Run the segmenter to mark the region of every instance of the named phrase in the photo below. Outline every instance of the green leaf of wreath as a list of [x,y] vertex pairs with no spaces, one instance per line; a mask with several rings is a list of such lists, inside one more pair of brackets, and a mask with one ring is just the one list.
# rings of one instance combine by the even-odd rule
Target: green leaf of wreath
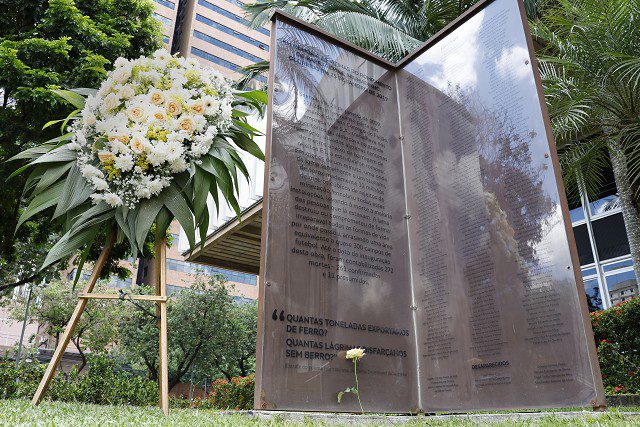
[[80,205],[88,199],[93,192],[93,190],[89,185],[81,174],[79,167],[75,163],[70,170],[65,181],[65,185],[52,218],[56,218],[73,208]]

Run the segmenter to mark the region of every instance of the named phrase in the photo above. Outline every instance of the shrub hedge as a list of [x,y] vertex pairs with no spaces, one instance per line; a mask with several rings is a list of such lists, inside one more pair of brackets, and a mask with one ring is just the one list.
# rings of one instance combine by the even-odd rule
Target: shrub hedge
[[[68,375],[55,375],[44,398],[58,401],[121,405],[122,404],[144,406],[157,404],[158,398],[157,384],[153,381],[131,373],[116,371],[114,361],[102,353],[88,356],[90,370],[86,373],[79,374],[75,366]],[[16,398],[31,399],[44,373],[47,366],[36,361],[22,361],[17,368],[14,362],[3,356],[0,360],[0,398],[5,399]]]
[[607,394],[633,394],[640,393],[640,298],[635,298],[616,305],[608,309],[591,313],[591,318],[604,385]]
[[236,410],[244,410],[253,409],[253,396],[255,383],[253,374],[245,377],[235,377],[230,380],[222,379],[215,380],[212,384],[207,395],[204,399],[197,397],[191,401],[184,397],[172,397],[170,400],[170,406],[175,407],[189,407],[205,409]]

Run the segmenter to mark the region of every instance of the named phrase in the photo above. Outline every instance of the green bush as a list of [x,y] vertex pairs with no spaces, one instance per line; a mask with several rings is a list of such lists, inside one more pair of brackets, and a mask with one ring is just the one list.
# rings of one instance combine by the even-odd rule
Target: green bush
[[[204,399],[195,398],[192,404],[193,407],[207,409],[221,409],[242,410],[253,409],[253,399],[255,380],[253,374],[246,377],[234,377],[230,381],[223,379],[215,380],[211,385],[210,391]],[[180,404],[176,401],[175,406]]]
[[591,313],[591,318],[597,349],[603,381],[607,394],[617,394],[640,393],[640,299],[636,298],[616,305],[608,309]]
[[[66,377],[58,374],[54,378],[46,395],[46,399],[62,401],[74,401],[86,403],[107,404],[119,405],[123,404],[143,406],[156,404],[158,399],[158,392],[156,383],[136,375],[116,370],[113,360],[103,354],[88,356],[89,372],[80,374],[75,367]],[[32,398],[45,370],[45,365],[35,362],[22,362],[17,369],[14,362],[6,358],[0,359],[0,397],[5,399],[10,398]]]

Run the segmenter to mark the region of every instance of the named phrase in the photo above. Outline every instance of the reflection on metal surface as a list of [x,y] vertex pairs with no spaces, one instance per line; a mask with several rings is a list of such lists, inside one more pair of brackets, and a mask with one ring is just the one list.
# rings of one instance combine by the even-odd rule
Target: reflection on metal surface
[[382,65],[291,20],[276,20],[267,189],[265,199],[266,226],[263,230],[263,278],[261,309],[256,405],[276,409],[358,411],[358,401],[350,396],[338,405],[335,394],[352,384],[352,363],[343,357],[346,349],[366,347],[367,355],[358,366],[362,404],[367,412],[447,411],[602,404],[602,385],[589,329],[583,318],[587,303],[577,284],[563,213],[569,213],[559,189],[556,158],[549,155],[550,146],[519,4],[509,0],[494,0],[477,11],[399,69]]

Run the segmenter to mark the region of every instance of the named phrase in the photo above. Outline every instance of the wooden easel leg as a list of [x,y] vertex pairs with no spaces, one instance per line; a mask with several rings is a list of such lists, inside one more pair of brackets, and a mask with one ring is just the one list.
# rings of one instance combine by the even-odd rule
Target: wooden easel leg
[[[159,318],[159,370],[158,380],[159,382],[159,405],[165,415],[168,415],[169,398],[168,397],[168,363],[167,320],[167,314],[166,301],[161,301],[156,304],[156,312]],[[166,297],[166,235],[160,236],[156,233],[156,246],[155,250],[156,260],[156,295]]]
[[[32,405],[39,405],[53,378],[71,338],[81,316],[89,299],[83,298],[78,300],[77,304],[57,346],[53,356],[37,389],[32,399]],[[94,267],[88,283],[83,292],[86,293],[91,293],[115,243],[117,233],[113,231],[110,236],[107,244],[103,249]]]

